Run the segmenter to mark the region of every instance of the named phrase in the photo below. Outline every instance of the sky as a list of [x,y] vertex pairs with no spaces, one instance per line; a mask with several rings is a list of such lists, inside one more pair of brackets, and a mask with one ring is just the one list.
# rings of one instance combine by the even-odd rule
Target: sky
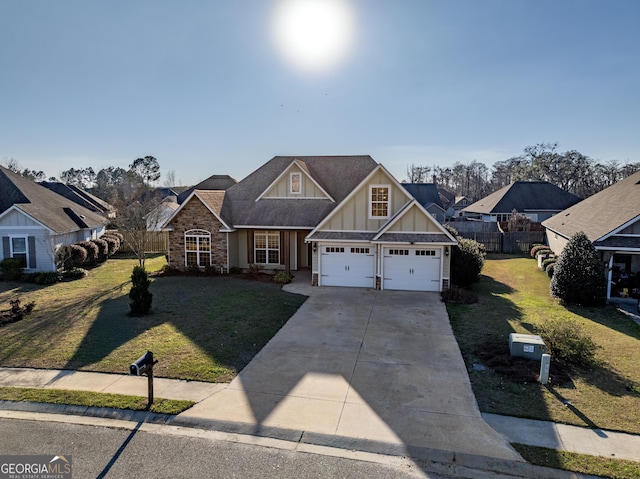
[[136,157],[156,156],[163,175],[173,169],[179,185],[192,185],[214,174],[227,174],[240,180],[276,155],[370,155],[402,181],[410,165],[444,166],[476,160],[488,165],[521,154],[524,147],[542,142],[558,142],[560,151],[577,150],[597,161],[640,162],[640,0],[239,0],[235,1],[193,0],[77,0],[0,0],[0,164],[15,159],[21,166],[55,176],[70,168],[127,167]]

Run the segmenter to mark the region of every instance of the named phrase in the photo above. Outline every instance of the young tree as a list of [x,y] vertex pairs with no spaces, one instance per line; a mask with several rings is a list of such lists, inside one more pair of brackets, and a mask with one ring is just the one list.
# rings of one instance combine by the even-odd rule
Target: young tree
[[599,255],[595,248],[584,232],[578,232],[572,236],[559,257],[555,265],[553,277],[550,286],[550,291],[553,296],[558,298],[566,304],[591,305],[603,305],[606,297],[606,280],[603,266],[600,260]]
[[133,316],[140,316],[148,314],[150,310],[152,302],[152,294],[148,291],[150,283],[147,273],[144,268],[140,266],[135,266],[133,270],[131,278],[132,283],[132,287],[129,294],[131,314]]
[[453,247],[451,253],[451,277],[452,283],[458,286],[466,287],[479,280],[486,255],[486,248],[480,243],[471,239],[461,237],[455,229],[449,226],[446,226],[447,231],[455,237],[459,244]]

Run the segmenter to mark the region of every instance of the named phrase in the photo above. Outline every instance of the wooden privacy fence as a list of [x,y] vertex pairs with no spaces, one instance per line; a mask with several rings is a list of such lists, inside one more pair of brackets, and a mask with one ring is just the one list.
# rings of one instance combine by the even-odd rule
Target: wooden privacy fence
[[507,232],[495,232],[468,231],[464,232],[459,232],[460,236],[474,240],[484,245],[488,253],[523,253],[528,254],[534,243],[544,243],[545,239],[545,231]]
[[[146,246],[145,251],[148,253],[161,253],[168,254],[168,232],[164,231],[144,231]],[[128,243],[135,243],[134,236],[141,233],[121,231],[119,232],[124,235],[125,240],[121,246],[121,251],[126,252],[132,252],[132,251]]]

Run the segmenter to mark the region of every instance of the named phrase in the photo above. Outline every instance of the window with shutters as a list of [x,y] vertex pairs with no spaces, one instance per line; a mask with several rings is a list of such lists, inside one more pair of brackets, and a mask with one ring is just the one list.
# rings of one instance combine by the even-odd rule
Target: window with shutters
[[26,268],[29,264],[28,257],[27,236],[11,236],[10,239],[10,257],[22,260],[22,266]]
[[254,234],[254,254],[255,262],[261,264],[280,264],[280,233],[277,231],[256,231]]

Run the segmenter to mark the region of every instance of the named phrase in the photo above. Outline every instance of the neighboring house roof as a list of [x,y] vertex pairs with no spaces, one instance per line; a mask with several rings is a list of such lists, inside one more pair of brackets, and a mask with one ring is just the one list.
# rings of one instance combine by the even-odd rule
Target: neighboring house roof
[[528,211],[561,211],[579,202],[580,198],[546,181],[516,181],[466,207],[462,211],[466,213],[494,214],[501,213],[511,213],[514,208],[521,213]]
[[[368,155],[362,156],[310,156],[304,157],[276,156],[238,183],[227,190],[223,207],[223,217],[231,218],[235,227],[249,227],[256,226],[313,228],[324,218],[372,171],[377,167],[377,163]],[[301,167],[331,198],[306,198],[294,199],[266,198],[256,201],[295,160]]]
[[189,188],[182,192],[177,197],[177,201],[180,205],[189,197],[194,190],[226,190],[237,183],[237,180],[228,175],[213,175],[194,186]]
[[164,222],[163,226],[168,225],[173,218],[195,197],[199,199],[206,208],[222,223],[226,230],[230,231],[233,230],[233,225],[228,217],[225,217],[222,211],[226,193],[224,190],[194,190],[191,194],[182,204],[178,205],[169,217]]
[[402,185],[422,206],[426,208],[433,204],[438,206],[443,209],[443,205],[436,185],[432,183],[402,183]]
[[618,247],[640,247],[638,238],[628,237],[622,237],[608,238],[611,234],[640,219],[640,172],[638,172],[591,196],[543,222],[543,226],[567,238],[572,237],[575,233],[583,231],[596,246]]
[[39,184],[49,189],[82,206],[95,212],[109,216],[115,216],[115,208],[111,205],[94,195],[73,185],[68,185],[63,183],[42,181]]
[[445,209],[451,207],[455,204],[455,200],[456,198],[455,194],[448,191],[442,188],[438,188],[437,190],[441,200],[441,203]]
[[108,223],[106,218],[26,178],[3,167],[0,167],[0,212],[0,217],[12,209],[17,209],[56,233],[64,233],[80,229],[97,227]]

